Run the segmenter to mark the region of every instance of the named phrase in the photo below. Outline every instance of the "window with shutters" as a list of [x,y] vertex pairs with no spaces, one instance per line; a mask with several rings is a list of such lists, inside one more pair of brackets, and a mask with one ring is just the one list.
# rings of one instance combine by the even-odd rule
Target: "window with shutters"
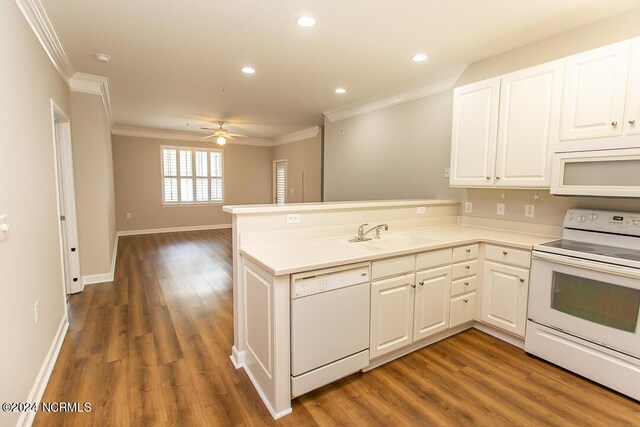
[[273,162],[273,172],[274,176],[273,191],[273,202],[279,204],[284,204],[286,201],[286,190],[287,160],[279,160]]
[[164,205],[185,205],[219,203],[223,203],[223,154],[221,150],[211,149],[203,149],[187,147],[177,147],[161,146],[162,185],[162,199]]

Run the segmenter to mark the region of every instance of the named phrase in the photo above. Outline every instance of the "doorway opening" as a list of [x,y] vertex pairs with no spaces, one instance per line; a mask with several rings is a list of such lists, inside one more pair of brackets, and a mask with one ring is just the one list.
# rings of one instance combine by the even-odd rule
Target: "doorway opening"
[[287,182],[287,160],[277,160],[273,162],[273,203],[282,204],[286,204]]
[[58,206],[58,216],[60,239],[60,248],[62,256],[62,265],[65,294],[79,293],[83,289],[80,273],[76,207],[71,138],[70,119],[65,113],[52,99],[51,104],[55,161],[56,187]]

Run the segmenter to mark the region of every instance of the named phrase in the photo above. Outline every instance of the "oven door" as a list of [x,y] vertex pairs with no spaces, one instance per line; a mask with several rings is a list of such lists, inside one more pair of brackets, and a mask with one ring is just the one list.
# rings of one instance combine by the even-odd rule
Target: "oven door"
[[636,357],[640,357],[640,327],[639,323],[640,301],[640,270],[534,251],[531,273],[528,316],[531,321],[548,326]]

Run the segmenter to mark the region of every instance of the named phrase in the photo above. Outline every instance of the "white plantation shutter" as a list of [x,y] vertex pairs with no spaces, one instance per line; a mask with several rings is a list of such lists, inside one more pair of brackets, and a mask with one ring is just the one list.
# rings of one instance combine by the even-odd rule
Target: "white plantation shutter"
[[223,202],[223,153],[219,150],[208,150],[185,147],[161,147],[162,184],[163,204],[201,204]]
[[274,175],[275,173],[275,191],[274,198],[275,203],[280,204],[284,204],[286,201],[286,161],[276,161]]

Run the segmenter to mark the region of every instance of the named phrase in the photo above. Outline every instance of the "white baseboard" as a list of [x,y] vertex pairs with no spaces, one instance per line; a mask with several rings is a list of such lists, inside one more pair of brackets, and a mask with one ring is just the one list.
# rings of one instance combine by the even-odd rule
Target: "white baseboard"
[[119,236],[117,235],[114,243],[110,267],[110,271],[107,273],[83,276],[82,279],[82,291],[86,285],[104,283],[108,282],[112,282],[115,278],[115,271],[117,256]]
[[244,352],[242,352],[238,351],[234,344],[232,348],[232,353],[230,356],[231,361],[234,367],[237,369],[244,367]]
[[[58,356],[69,326],[68,319],[65,310],[65,314],[61,321],[48,353],[44,360],[35,382],[25,402],[38,402],[38,407],[42,398]],[[20,427],[23,426],[31,426],[37,413],[29,411],[30,412],[22,412],[16,425]]]
[[282,417],[291,413],[293,409],[290,407],[280,412],[276,412],[269,401],[266,396],[263,392],[258,383],[253,376],[250,370],[248,370],[245,365],[244,370],[248,376],[252,383],[255,389],[258,393],[262,400],[264,404],[273,418],[274,419],[278,419]]
[[148,234],[167,233],[189,231],[211,230],[214,229],[227,229],[233,226],[230,224],[218,224],[214,225],[193,226],[181,227],[162,228],[154,229],[128,230],[118,231],[118,236],[122,236],[143,235]]
[[519,348],[524,349],[524,339],[510,334],[497,329],[489,325],[475,321],[472,327],[494,337],[506,342]]

